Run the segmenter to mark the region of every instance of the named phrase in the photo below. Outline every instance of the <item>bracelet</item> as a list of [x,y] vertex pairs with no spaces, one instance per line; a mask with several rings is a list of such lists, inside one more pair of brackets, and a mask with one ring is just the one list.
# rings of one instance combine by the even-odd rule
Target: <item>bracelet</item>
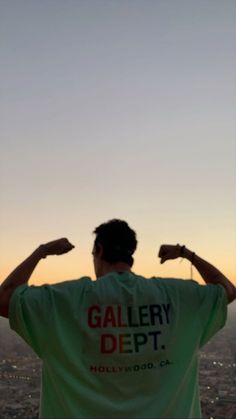
[[191,265],[190,270],[191,280],[193,280],[193,263],[195,255],[194,251],[193,253],[192,251],[191,258]]
[[[192,280],[193,278],[193,265],[195,256],[195,252],[193,252],[192,251],[190,260],[191,264],[190,269],[190,274]],[[186,248],[186,246],[185,245],[181,246],[178,243],[177,245],[179,249],[179,257],[184,257],[184,252]]]
[[[186,248],[186,247],[185,245],[181,246],[179,244],[176,246],[179,246],[179,256],[182,257],[184,256],[184,252]],[[190,260],[193,265],[194,258],[195,256],[195,252],[192,252],[191,254],[191,258]]]
[[193,264],[195,256],[195,252],[192,252],[191,257],[191,264]]

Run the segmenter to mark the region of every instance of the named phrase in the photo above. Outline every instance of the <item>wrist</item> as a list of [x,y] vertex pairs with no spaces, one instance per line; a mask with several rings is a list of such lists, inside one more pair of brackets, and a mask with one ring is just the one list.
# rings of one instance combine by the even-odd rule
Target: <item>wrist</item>
[[43,244],[39,246],[35,251],[35,253],[39,260],[47,257],[46,248],[45,250],[45,245]]
[[192,263],[193,263],[195,255],[196,254],[184,246],[180,246],[179,253],[179,257],[181,257],[188,260]]

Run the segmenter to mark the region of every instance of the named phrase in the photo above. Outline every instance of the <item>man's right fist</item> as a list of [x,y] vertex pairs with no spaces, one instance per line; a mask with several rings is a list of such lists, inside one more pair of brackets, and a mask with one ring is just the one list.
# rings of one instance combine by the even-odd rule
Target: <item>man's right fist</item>
[[67,238],[62,238],[47,243],[40,246],[40,249],[42,253],[42,257],[45,258],[49,255],[60,255],[66,253],[70,251],[74,248],[74,245],[73,245],[69,242]]

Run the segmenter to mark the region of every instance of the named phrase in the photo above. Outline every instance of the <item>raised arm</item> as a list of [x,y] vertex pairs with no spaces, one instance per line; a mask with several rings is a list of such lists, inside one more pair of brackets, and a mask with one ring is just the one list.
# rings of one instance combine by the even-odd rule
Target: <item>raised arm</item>
[[17,287],[28,282],[35,268],[40,260],[50,255],[60,255],[68,252],[75,247],[65,238],[55,240],[40,246],[26,259],[4,280],[0,287],[0,316],[8,317],[10,299],[13,293]]
[[198,271],[202,277],[204,281],[208,284],[221,284],[225,288],[228,300],[228,303],[230,303],[236,299],[236,289],[233,283],[228,279],[215,267],[188,249],[184,246],[176,245],[161,245],[158,256],[161,258],[161,263],[163,263],[167,260],[174,259],[180,257],[188,259]]

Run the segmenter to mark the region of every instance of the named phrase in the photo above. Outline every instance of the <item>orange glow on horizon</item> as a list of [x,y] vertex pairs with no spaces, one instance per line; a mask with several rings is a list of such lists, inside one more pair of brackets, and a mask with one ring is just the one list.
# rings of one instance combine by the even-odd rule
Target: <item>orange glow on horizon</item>
[[[84,259],[83,264],[73,261],[73,263],[64,262],[62,259],[49,259],[49,258],[38,265],[32,275],[29,282],[30,284],[41,285],[47,283],[51,284],[69,280],[78,279],[84,276],[87,276],[95,280],[95,275],[92,261],[89,256],[86,260]],[[148,261],[134,263],[132,270],[136,273],[148,278],[155,276],[156,277],[169,278],[175,278],[190,279],[190,263],[187,261],[170,261],[162,265],[156,259],[152,264]],[[19,261],[10,263],[10,259],[2,270],[0,278],[0,283],[2,283],[5,279],[15,268],[19,263]],[[236,277],[232,266],[228,267],[222,264],[221,268],[217,267],[236,286]],[[193,269],[193,279],[202,284],[205,282],[195,268]]]

